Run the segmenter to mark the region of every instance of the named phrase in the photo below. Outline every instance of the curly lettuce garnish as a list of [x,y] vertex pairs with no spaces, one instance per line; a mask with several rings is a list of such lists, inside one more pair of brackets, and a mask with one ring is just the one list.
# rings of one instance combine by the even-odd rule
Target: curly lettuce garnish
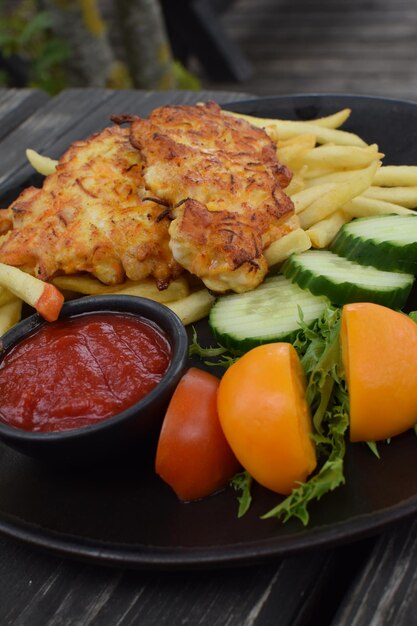
[[217,343],[217,347],[205,347],[199,344],[196,329],[193,327],[192,339],[189,348],[189,356],[195,355],[201,358],[206,365],[211,366],[219,366],[226,369],[232,365],[240,356],[232,353],[226,348]]
[[238,501],[239,505],[238,512],[238,518],[242,517],[249,509],[252,503],[251,488],[253,480],[251,476],[246,470],[235,475],[231,481],[231,485],[236,491],[241,493],[238,496]]

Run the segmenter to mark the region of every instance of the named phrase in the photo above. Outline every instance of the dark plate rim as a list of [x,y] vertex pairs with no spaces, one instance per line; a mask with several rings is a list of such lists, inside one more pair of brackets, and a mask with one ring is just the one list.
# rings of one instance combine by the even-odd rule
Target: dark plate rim
[[395,104],[417,106],[417,100],[395,98],[378,95],[364,94],[352,94],[340,92],[298,92],[300,93],[267,96],[239,99],[235,101],[230,101],[219,105],[225,109],[234,109],[241,106],[246,106],[259,103],[266,105],[269,103],[273,104],[277,102],[289,102],[293,100],[310,99],[308,100],[321,99],[331,99],[346,100],[350,102],[358,100],[362,101],[369,100]]
[[398,504],[374,513],[367,513],[335,524],[313,529],[306,528],[301,532],[277,542],[272,538],[250,542],[244,542],[231,545],[214,546],[213,549],[181,546],[169,547],[150,546],[139,544],[108,543],[93,541],[86,538],[55,532],[10,516],[10,521],[0,520],[0,533],[47,552],[77,560],[131,569],[158,570],[162,571],[209,569],[224,567],[244,566],[322,549],[327,549],[375,535],[389,526],[412,516],[417,510],[417,495]]
[[[80,536],[56,532],[13,516],[0,512],[0,533],[50,553],[84,561],[136,569],[172,570],[201,569],[247,565],[315,550],[332,547],[364,538],[376,534],[389,526],[409,517],[417,512],[417,494],[387,508],[346,519],[335,524],[311,528],[307,527],[297,534],[280,537],[217,546],[211,548],[178,546],[172,547],[163,547],[140,544],[127,544],[98,542]],[[375,101],[417,107],[417,101],[362,94],[334,93],[301,93],[241,99],[221,105],[226,109],[238,109],[254,105],[272,106],[293,101],[333,100],[346,101],[346,106],[355,101]]]

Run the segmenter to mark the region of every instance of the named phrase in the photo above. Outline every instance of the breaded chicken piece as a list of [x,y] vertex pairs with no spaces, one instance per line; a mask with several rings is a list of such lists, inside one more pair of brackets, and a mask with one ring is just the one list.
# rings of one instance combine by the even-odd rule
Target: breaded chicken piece
[[86,140],[75,142],[61,158],[55,172],[45,178],[42,189],[31,187],[23,191],[8,209],[0,212],[0,232],[5,233],[0,238],[0,261],[29,271],[45,281],[57,275],[89,272],[106,284],[120,284],[126,277],[135,280],[153,276],[161,288],[183,271],[173,258],[169,245],[168,223],[160,217],[165,207],[147,198],[142,173],[143,164],[141,154],[130,143],[128,130],[115,126],[92,136]]
[[282,189],[290,182],[291,173],[277,161],[275,145],[263,130],[223,112],[217,104],[211,102],[198,106],[166,106],[155,109],[147,120],[132,116],[115,117],[113,121],[131,123],[131,144],[139,149],[144,161],[144,180],[150,195],[168,203],[172,212],[166,217],[172,220],[169,228],[171,249],[177,262],[204,281],[207,287],[217,292],[232,290],[241,292],[252,289],[261,283],[268,269],[263,250],[291,229],[292,220],[287,220],[294,212],[293,204]]

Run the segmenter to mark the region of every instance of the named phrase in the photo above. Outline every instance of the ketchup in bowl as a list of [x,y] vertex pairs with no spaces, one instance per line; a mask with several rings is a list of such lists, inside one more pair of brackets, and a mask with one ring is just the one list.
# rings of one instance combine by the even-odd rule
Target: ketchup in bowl
[[172,357],[171,345],[165,333],[155,324],[143,318],[127,313],[93,312],[66,318],[53,323],[43,325],[8,351],[0,364],[0,421],[8,425],[31,432],[60,432],[92,425],[122,412],[146,396],[161,380],[169,367]]

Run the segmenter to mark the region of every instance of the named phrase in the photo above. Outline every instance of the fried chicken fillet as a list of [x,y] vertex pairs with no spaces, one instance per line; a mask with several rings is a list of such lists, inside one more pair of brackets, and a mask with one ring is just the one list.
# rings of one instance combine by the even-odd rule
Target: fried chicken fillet
[[130,115],[111,118],[118,123],[129,122],[131,143],[139,150],[144,162],[144,179],[148,194],[165,202],[172,208],[166,219],[171,221],[169,226],[170,246],[175,260],[182,266],[202,279],[207,287],[217,292],[233,291],[242,292],[256,287],[263,279],[268,269],[263,252],[269,245],[292,229],[290,217],[294,212],[293,204],[283,191],[292,176],[287,168],[278,162],[275,145],[264,131],[221,110],[217,104],[210,102],[200,106],[165,106],[154,110],[147,120]]
[[127,277],[134,280],[152,276],[161,289],[183,271],[173,257],[169,245],[168,222],[159,218],[164,207],[146,198],[148,194],[144,187],[142,154],[130,144],[128,129],[114,126],[92,136],[85,141],[76,141],[61,158],[55,172],[46,177],[41,189],[31,187],[24,190],[8,209],[0,211],[0,261],[26,270],[47,281],[57,275],[89,272],[106,284],[119,284]]

